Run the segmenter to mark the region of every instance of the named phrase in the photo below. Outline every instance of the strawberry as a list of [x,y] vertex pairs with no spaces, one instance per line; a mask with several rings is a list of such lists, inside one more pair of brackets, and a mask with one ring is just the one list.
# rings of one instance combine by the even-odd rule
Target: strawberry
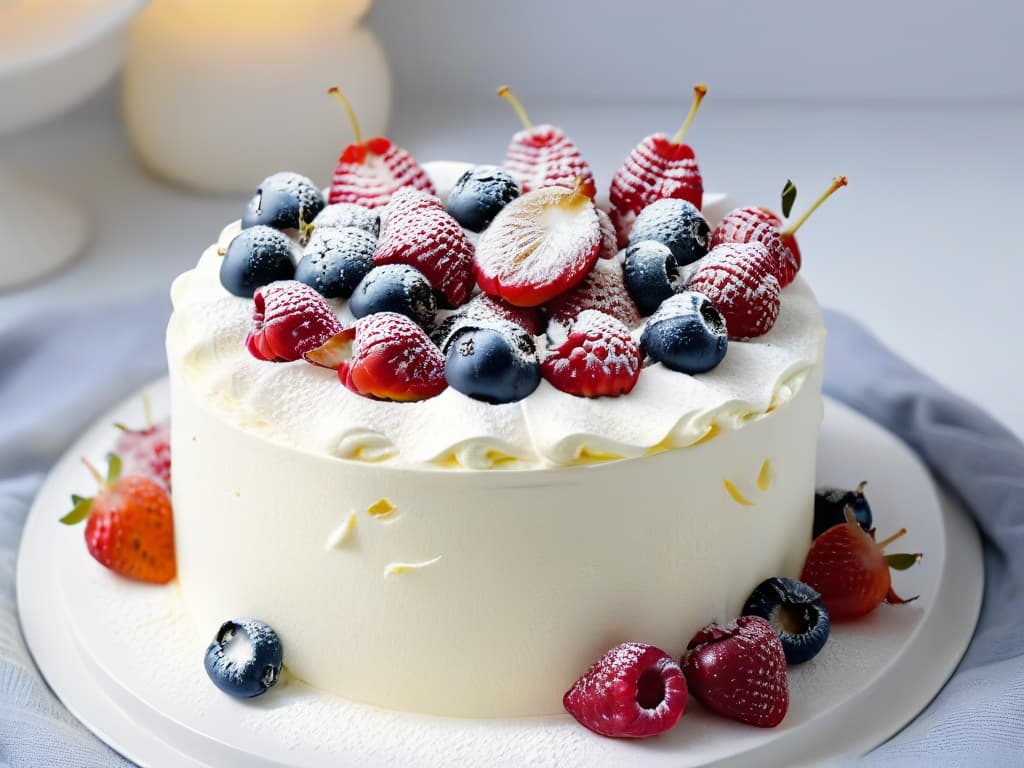
[[713,711],[725,717],[760,727],[775,727],[783,720],[788,709],[789,697],[786,660],[781,642],[769,623],[759,616],[742,616],[726,626],[709,625],[697,633],[687,646],[687,653],[680,662],[690,689],[703,704]]
[[507,205],[481,235],[473,263],[477,281],[486,293],[497,296],[516,306],[530,307],[544,304],[583,280],[597,259],[602,240],[596,208],[577,183],[576,188],[548,187],[525,194]]
[[688,115],[681,128],[672,139],[657,133],[645,138],[634,148],[614,175],[609,193],[610,217],[617,231],[619,248],[626,247],[634,219],[649,204],[662,198],[677,198],[689,201],[700,210],[703,196],[703,183],[692,147],[682,142],[707,91],[706,85],[700,84],[694,86],[694,98]]
[[575,145],[560,128],[547,124],[533,126],[521,104],[506,86],[502,86],[496,93],[511,104],[523,125],[523,130],[515,133],[508,147],[503,166],[519,183],[523,193],[549,186],[563,186],[573,188],[577,178],[583,179],[583,190],[592,198],[596,190],[592,173]]
[[745,243],[724,243],[713,249],[697,263],[698,267],[687,286],[688,290],[705,295],[724,317],[730,340],[740,340],[759,336],[771,330],[779,313],[780,305],[780,288],[777,275],[778,263],[761,242]]
[[859,524],[851,506],[845,508],[846,521],[828,529],[814,540],[799,579],[819,592],[833,622],[858,618],[874,610],[883,600],[892,604],[904,604],[918,598],[902,599],[892,590],[890,567],[904,570],[920,560],[921,554],[885,556],[884,548],[907,532],[905,528],[881,542],[876,542],[872,533],[865,532]]
[[544,378],[561,391],[584,397],[617,396],[630,392],[637,382],[642,365],[643,356],[639,343],[632,337],[628,328],[616,318],[602,312],[587,309],[580,313],[571,327],[567,340],[542,361],[541,367]]
[[608,213],[598,207],[596,211],[598,217],[602,240],[598,258],[605,259],[610,259],[615,257],[619,252],[616,229]]
[[444,374],[445,359],[423,330],[411,319],[393,312],[380,312],[361,318],[351,327],[334,336],[322,346],[307,353],[306,360],[319,366],[336,369],[340,380],[345,387],[360,395],[383,400],[406,401],[424,400],[441,393],[447,386]]
[[347,99],[338,88],[334,87],[327,91],[340,99],[347,113],[353,129],[355,142],[347,146],[341,155],[335,169],[328,199],[329,204],[350,203],[360,205],[370,209],[379,208],[387,205],[396,190],[406,187],[412,187],[432,194],[436,193],[432,183],[424,170],[407,151],[394,145],[387,138],[377,137],[364,141],[354,112]]
[[60,520],[64,524],[73,525],[87,519],[85,538],[89,554],[102,565],[125,577],[152,583],[163,584],[175,578],[176,572],[172,508],[167,491],[151,478],[140,475],[121,475],[122,461],[113,453],[110,457],[107,475],[104,479],[91,464],[82,459],[101,488],[94,498],[72,495],[73,509]]
[[276,281],[258,289],[253,296],[254,308],[252,323],[246,339],[246,347],[253,356],[261,360],[278,362],[298,360],[308,351],[321,345],[334,335],[341,331],[343,327],[331,307],[319,293],[309,286],[294,280]]
[[566,330],[583,310],[597,310],[612,316],[630,328],[636,327],[641,321],[640,313],[626,286],[623,257],[609,259],[599,259],[581,282],[545,305],[550,322]]
[[132,475],[138,474],[149,477],[159,483],[169,492],[171,491],[170,424],[169,419],[153,424],[151,420],[148,398],[144,398],[147,426],[142,429],[132,429],[121,423],[114,424],[121,432],[115,445],[115,451],[122,459],[125,474]]
[[412,189],[401,189],[394,194],[384,213],[380,236],[374,256],[376,265],[393,264],[408,264],[419,270],[452,307],[459,306],[468,299],[474,283],[472,264],[474,249],[460,225],[446,211],[438,198],[428,193]]
[[619,645],[605,653],[563,696],[563,706],[581,725],[601,735],[622,738],[642,738],[661,734],[672,728],[684,714],[687,701],[687,684],[678,664],[661,649],[641,643],[632,642]]

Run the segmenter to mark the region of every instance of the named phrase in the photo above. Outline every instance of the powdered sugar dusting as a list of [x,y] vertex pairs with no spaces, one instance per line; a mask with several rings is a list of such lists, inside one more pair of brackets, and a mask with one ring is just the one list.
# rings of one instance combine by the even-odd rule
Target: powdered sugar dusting
[[368,152],[363,163],[339,162],[335,170],[329,194],[329,203],[352,203],[371,209],[380,208],[388,204],[392,196],[397,190],[408,186],[431,194],[435,191],[432,182],[422,168],[407,151],[392,144],[382,156]]

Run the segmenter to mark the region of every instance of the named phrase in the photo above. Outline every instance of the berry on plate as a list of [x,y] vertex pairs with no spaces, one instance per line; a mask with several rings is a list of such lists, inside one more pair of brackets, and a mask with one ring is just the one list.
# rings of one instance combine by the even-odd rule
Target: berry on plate
[[563,696],[563,706],[581,725],[601,735],[622,738],[641,738],[658,735],[671,729],[684,714],[687,701],[687,682],[674,659],[658,648],[641,643],[622,643],[608,651],[589,668]]
[[681,663],[690,690],[708,708],[725,717],[760,727],[775,727],[783,720],[788,709],[789,697],[786,660],[781,642],[769,623],[759,616],[742,616],[726,626],[709,625],[696,634],[688,645],[688,651]]
[[73,509],[60,520],[63,524],[74,525],[86,519],[85,538],[89,554],[103,566],[125,577],[150,583],[165,584],[176,576],[176,565],[171,500],[165,488],[149,477],[138,475],[121,475],[122,464],[118,456],[111,454],[105,479],[88,461],[82,459],[99,486],[99,492],[92,498],[72,495]]
[[380,312],[359,319],[353,326],[337,334],[320,347],[305,353],[306,360],[318,366],[335,369],[342,384],[352,392],[375,399],[399,401],[424,400],[440,394],[447,386],[444,375],[445,361],[440,352],[420,326],[406,316],[392,312]]
[[766,620],[778,636],[783,648],[787,663],[791,665],[803,663],[816,656],[826,643],[830,632],[829,613],[817,591],[800,581],[785,577],[769,578],[759,584],[748,598],[742,611],[743,615],[756,615]]
[[247,205],[241,219],[241,227],[246,228],[258,225],[266,225],[278,230],[299,229],[302,225],[312,222],[325,206],[325,200],[321,191],[312,180],[299,174],[290,172],[281,172],[269,176],[261,182],[254,196]]
[[595,190],[593,175],[576,146],[560,128],[549,124],[533,125],[521,104],[506,85],[499,88],[497,93],[513,107],[524,129],[514,134],[508,147],[503,165],[519,183],[524,194],[548,186],[574,187],[577,178],[582,179],[582,187],[588,196],[593,197]]
[[706,295],[725,318],[730,339],[743,340],[763,335],[773,328],[780,309],[780,288],[776,271],[777,263],[762,243],[724,243],[712,249],[700,262],[688,285],[688,289]]
[[354,112],[347,99],[338,88],[334,87],[327,92],[338,97],[345,109],[353,129],[355,141],[343,151],[336,166],[328,198],[329,203],[353,203],[372,209],[380,208],[387,205],[397,190],[408,186],[432,194],[436,191],[424,170],[407,151],[394,145],[387,138],[377,137],[364,141]]
[[474,399],[493,404],[503,404],[521,400],[533,392],[539,385],[541,374],[533,339],[516,324],[499,321],[472,327],[467,327],[452,334],[448,341],[444,369],[445,379],[454,389]]
[[310,286],[325,298],[349,298],[359,281],[374,267],[374,255],[376,248],[376,238],[363,229],[354,227],[340,228],[314,228],[295,271],[295,280]]
[[548,187],[527,193],[506,206],[479,238],[473,263],[476,278],[482,290],[518,306],[537,306],[545,303],[582,281],[597,259],[602,239],[596,209],[592,201],[576,184],[576,188]]
[[152,422],[148,398],[144,397],[146,417],[146,426],[141,429],[132,429],[121,423],[114,424],[121,431],[115,444],[114,452],[121,458],[123,475],[141,475],[152,478],[170,492],[171,486],[170,423],[168,418],[156,423]]
[[644,352],[654,360],[673,370],[689,374],[697,374],[711,370],[719,364],[726,354],[728,341],[727,326],[721,314],[706,296],[689,290],[671,297],[661,304],[660,308],[648,319],[641,337],[641,342]]
[[706,255],[711,233],[710,227],[698,209],[690,201],[674,198],[666,198],[653,202],[641,211],[632,227],[628,241],[630,246],[645,241],[656,241],[668,247],[679,266],[690,264]]
[[871,508],[864,493],[868,481],[862,481],[852,490],[829,487],[818,488],[815,493],[814,510],[814,520],[812,536],[816,538],[831,526],[846,523],[845,509],[848,505],[852,510],[858,523],[865,531],[870,532],[873,527],[873,518]]
[[419,270],[452,307],[457,307],[468,299],[474,283],[472,263],[474,249],[461,227],[446,211],[438,197],[413,189],[403,189],[396,192],[384,213],[380,237],[374,257],[376,265],[407,264]]
[[653,241],[642,241],[629,246],[624,253],[624,278],[627,289],[641,316],[648,316],[654,313],[663,302],[675,293],[675,284],[679,276],[678,264],[667,245]]
[[706,85],[699,84],[694,87],[694,98],[689,112],[682,126],[672,139],[658,133],[646,137],[632,150],[614,176],[609,192],[610,216],[618,235],[619,247],[625,247],[634,221],[644,208],[657,200],[671,198],[687,200],[699,210],[702,206],[703,184],[693,150],[683,140],[707,91]]
[[833,621],[856,619],[871,612],[883,601],[893,604],[904,604],[918,598],[902,599],[892,589],[890,567],[902,570],[910,567],[920,560],[921,554],[904,554],[884,555],[884,549],[907,532],[904,528],[880,543],[860,526],[851,508],[846,508],[846,522],[828,529],[814,540],[808,553],[800,579],[820,593]]
[[252,321],[245,343],[249,353],[260,360],[278,362],[299,360],[308,351],[321,345],[342,330],[342,325],[323,297],[308,285],[294,280],[284,280],[269,284],[257,290],[253,298],[254,306]]
[[623,258],[599,259],[583,280],[571,289],[545,305],[549,320],[549,335],[552,330],[551,325],[558,326],[562,331],[562,339],[581,312],[588,310],[597,310],[612,316],[631,329],[641,322],[640,313],[626,285]]
[[274,229],[262,224],[243,230],[232,239],[225,252],[219,272],[220,280],[224,288],[233,295],[250,299],[257,288],[279,280],[289,280],[293,278],[295,269],[292,253],[292,244],[288,237]]
[[616,396],[630,392],[638,380],[643,358],[639,344],[631,336],[629,328],[613,316],[596,310],[588,309],[580,313],[571,327],[566,341],[551,352],[540,364],[544,378],[556,388],[573,395],[585,397]]
[[379,212],[354,203],[336,203],[325,207],[311,223],[311,230],[335,228],[339,229],[351,227],[364,230],[376,240],[379,234],[380,224],[380,217]]
[[221,691],[234,697],[249,698],[261,695],[274,686],[280,677],[283,659],[283,650],[279,637],[270,626],[258,620],[246,618],[225,622],[221,627],[207,649],[204,658],[204,667],[210,679]]
[[478,166],[467,171],[457,180],[446,201],[447,212],[464,228],[476,232],[484,230],[502,208],[521,194],[518,182],[506,171],[495,166]]
[[409,317],[422,327],[428,329],[433,325],[436,312],[436,299],[430,284],[424,275],[413,267],[405,264],[388,264],[376,267],[365,276],[355,289],[349,302],[349,309],[356,318],[380,312],[395,312]]

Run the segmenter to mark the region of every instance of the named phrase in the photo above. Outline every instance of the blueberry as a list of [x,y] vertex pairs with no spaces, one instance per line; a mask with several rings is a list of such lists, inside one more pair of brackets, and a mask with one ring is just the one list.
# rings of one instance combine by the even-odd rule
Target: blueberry
[[411,266],[403,264],[389,264],[373,268],[356,287],[349,302],[349,309],[356,318],[380,312],[396,312],[412,319],[423,328],[430,328],[433,324],[437,307],[435,295],[429,282],[420,271]]
[[227,249],[220,267],[220,280],[225,289],[236,296],[251,298],[257,288],[278,280],[288,280],[293,278],[295,270],[289,237],[267,226],[259,225],[242,231],[232,240]]
[[687,291],[668,298],[647,321],[641,336],[641,344],[645,353],[658,362],[673,370],[691,374],[701,373],[712,369],[723,359],[727,351],[728,337],[724,318],[704,294]]
[[667,198],[656,201],[644,208],[637,217],[630,232],[629,246],[648,240],[659,242],[667,246],[675,258],[677,265],[681,266],[695,262],[707,253],[712,233],[707,222],[696,207],[686,200]]
[[252,199],[248,202],[242,217],[242,227],[247,228],[258,225],[265,225],[279,230],[300,228],[300,219],[305,223],[311,223],[325,206],[325,200],[321,190],[308,178],[292,172],[279,172],[263,180]]
[[815,538],[832,526],[845,522],[845,506],[850,505],[859,525],[866,531],[870,531],[873,526],[872,511],[864,493],[867,482],[863,480],[854,490],[834,488],[819,488],[815,493],[813,536]]
[[361,229],[349,227],[340,229],[327,228],[315,230],[305,248],[295,272],[295,279],[308,285],[327,298],[349,298],[361,279],[374,268],[373,254],[376,248],[376,238]]
[[495,166],[479,166],[464,173],[456,182],[449,195],[447,202],[447,211],[462,227],[478,233],[485,229],[503,207],[520,195],[520,187],[509,173]]
[[314,230],[332,228],[338,229],[342,228],[353,227],[364,230],[375,238],[379,237],[380,217],[378,213],[361,205],[350,203],[337,203],[325,207],[312,222]]
[[800,664],[813,658],[824,646],[830,634],[830,621],[829,614],[818,592],[803,582],[790,578],[778,577],[765,580],[754,590],[745,603],[742,614],[759,616],[767,620],[780,638],[788,665]]
[[472,398],[494,404],[515,402],[531,394],[539,385],[541,374],[533,339],[519,327],[511,323],[497,322],[494,327],[467,328],[450,338],[446,357],[445,376],[450,386]]
[[206,651],[204,662],[205,669],[212,682],[222,691],[235,697],[246,698],[261,695],[276,684],[281,672],[283,655],[281,642],[273,629],[263,622],[253,619],[240,619],[224,623]]
[[648,316],[654,313],[662,303],[675,293],[673,285],[679,274],[678,266],[669,248],[663,244],[653,241],[641,241],[627,248],[624,257],[624,269],[626,286],[641,315]]

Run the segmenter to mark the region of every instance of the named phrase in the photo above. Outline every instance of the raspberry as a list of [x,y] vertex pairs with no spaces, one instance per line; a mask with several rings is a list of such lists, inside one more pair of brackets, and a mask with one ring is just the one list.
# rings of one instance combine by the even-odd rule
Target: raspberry
[[610,315],[594,310],[584,310],[576,319],[565,342],[544,359],[541,365],[543,377],[558,389],[573,395],[587,397],[616,396],[630,392],[637,382],[642,364],[642,354],[640,346],[632,337],[627,327]]
[[246,347],[253,356],[260,360],[273,361],[293,361],[302,358],[304,353],[321,345],[334,335],[342,330],[342,325],[324,298],[309,286],[294,280],[274,282],[257,290],[254,295],[254,312],[251,327],[246,339]]
[[597,208],[597,213],[602,239],[599,254],[599,258],[604,259],[610,259],[615,257],[619,252],[616,229],[608,213],[601,208]]
[[767,248],[776,267],[776,272],[781,288],[790,284],[799,270],[801,264],[800,253],[794,237],[790,235],[784,237],[779,233],[783,222],[777,215],[767,209],[759,207],[747,207],[732,210],[723,218],[712,234],[711,243],[712,248],[723,243],[738,243],[759,242]]
[[771,330],[779,313],[780,305],[780,286],[775,274],[776,261],[762,243],[753,242],[744,244],[724,243],[713,249],[699,263],[687,289],[707,296],[725,319],[730,340],[740,340],[759,336]]
[[121,432],[115,445],[115,453],[121,457],[123,464],[123,472],[127,475],[142,475],[155,480],[170,492],[171,488],[170,424],[166,419],[147,428],[139,430],[132,430],[122,425],[117,425]]
[[558,338],[562,338],[579,314],[585,310],[597,310],[612,316],[630,328],[637,326],[641,321],[640,313],[626,286],[623,258],[618,257],[610,259],[599,259],[584,280],[546,305],[549,319],[549,331],[553,330],[550,325],[554,325],[562,332]]

